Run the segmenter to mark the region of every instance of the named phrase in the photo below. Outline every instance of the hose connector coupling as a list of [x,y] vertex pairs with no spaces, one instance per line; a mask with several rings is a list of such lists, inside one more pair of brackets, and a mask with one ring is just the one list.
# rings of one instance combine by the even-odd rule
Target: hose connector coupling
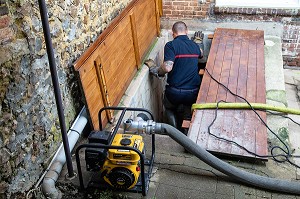
[[140,133],[149,134],[159,133],[161,130],[161,124],[156,122],[152,120],[148,120],[146,121],[142,120],[134,121],[129,119],[124,122],[124,130],[127,132],[132,132],[142,134]]

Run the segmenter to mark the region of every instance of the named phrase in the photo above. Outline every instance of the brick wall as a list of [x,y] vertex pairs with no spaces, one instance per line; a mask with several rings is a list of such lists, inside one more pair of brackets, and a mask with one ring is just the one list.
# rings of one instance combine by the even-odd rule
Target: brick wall
[[288,22],[284,23],[284,30],[283,39],[282,37],[283,44],[282,48],[283,52],[284,64],[288,66],[300,66],[300,23],[299,19],[295,18]]
[[210,5],[210,1],[208,0],[207,2],[203,3],[199,0],[163,0],[163,13],[165,18],[180,19],[182,18],[187,19],[199,18],[203,18],[207,17],[209,10]]
[[[283,54],[284,66],[300,66],[300,48],[299,44],[300,36],[300,22],[299,18],[300,14],[300,9],[264,8],[228,7],[215,7],[215,0],[207,0],[203,2],[198,0],[177,0],[173,1],[169,0],[163,0],[163,16],[165,20],[172,19],[178,19],[187,20],[192,19],[200,21],[208,21],[212,23],[225,22],[275,22],[283,24],[282,48]],[[187,8],[191,10],[191,12],[187,12]]]

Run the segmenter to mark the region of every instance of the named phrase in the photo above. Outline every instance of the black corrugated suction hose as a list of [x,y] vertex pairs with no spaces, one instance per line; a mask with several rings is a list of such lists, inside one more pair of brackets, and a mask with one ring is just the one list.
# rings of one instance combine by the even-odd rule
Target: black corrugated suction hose
[[277,192],[281,192],[300,195],[300,183],[296,182],[267,177],[262,176],[250,173],[237,168],[219,159],[199,146],[187,137],[181,132],[172,126],[167,124],[161,123],[161,131],[156,130],[156,134],[165,134],[170,136],[174,140],[181,145],[187,150],[194,155],[207,164],[234,179],[247,184],[250,185]]

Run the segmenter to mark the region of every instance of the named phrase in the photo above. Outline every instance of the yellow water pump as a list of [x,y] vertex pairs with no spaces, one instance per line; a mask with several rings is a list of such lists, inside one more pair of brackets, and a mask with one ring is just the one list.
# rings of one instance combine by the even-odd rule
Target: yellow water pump
[[[116,188],[126,189],[130,189],[135,186],[137,182],[140,175],[140,158],[138,154],[134,151],[130,150],[118,149],[109,149],[107,158],[103,165],[102,173],[105,173],[104,180],[112,186]],[[144,148],[144,144],[142,136],[138,135],[122,134],[117,134],[112,142],[112,146],[129,146],[137,149],[142,152]]]
[[[101,122],[99,124],[100,130],[92,131],[89,135],[87,144],[79,145],[76,151],[76,158],[79,180],[81,188],[84,189],[90,187],[94,187],[102,189],[111,189],[136,192],[141,192],[145,196],[149,188],[150,178],[153,166],[155,154],[155,135],[152,133],[151,146],[148,155],[150,157],[146,157],[145,143],[142,136],[146,136],[145,132],[152,131],[153,116],[151,112],[145,109],[122,107],[105,107],[99,111],[99,121],[101,121],[101,112],[108,109],[117,110],[121,110],[122,112],[117,124],[110,130],[103,130]],[[85,156],[86,170],[89,172],[93,172],[87,186],[84,185],[83,177],[79,155],[80,149],[85,149]],[[124,120],[124,116],[126,111],[139,112],[135,118]],[[151,120],[148,119],[150,115]]]

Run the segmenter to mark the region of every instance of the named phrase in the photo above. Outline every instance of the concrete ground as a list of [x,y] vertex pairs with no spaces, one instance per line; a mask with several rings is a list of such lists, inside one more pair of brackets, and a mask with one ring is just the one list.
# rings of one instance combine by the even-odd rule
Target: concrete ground
[[[289,107],[297,109],[300,109],[300,102],[299,104],[300,98],[300,70],[286,69],[284,69],[285,83],[288,106]],[[291,121],[289,121],[289,138],[291,146],[291,148],[295,150],[294,153],[296,155],[300,155],[300,129],[299,125]],[[300,116],[298,115],[289,115],[292,119],[298,123],[300,123]],[[296,164],[300,165],[300,158],[295,158],[294,160]],[[300,170],[298,167],[297,172],[297,178],[299,181],[300,177]]]

